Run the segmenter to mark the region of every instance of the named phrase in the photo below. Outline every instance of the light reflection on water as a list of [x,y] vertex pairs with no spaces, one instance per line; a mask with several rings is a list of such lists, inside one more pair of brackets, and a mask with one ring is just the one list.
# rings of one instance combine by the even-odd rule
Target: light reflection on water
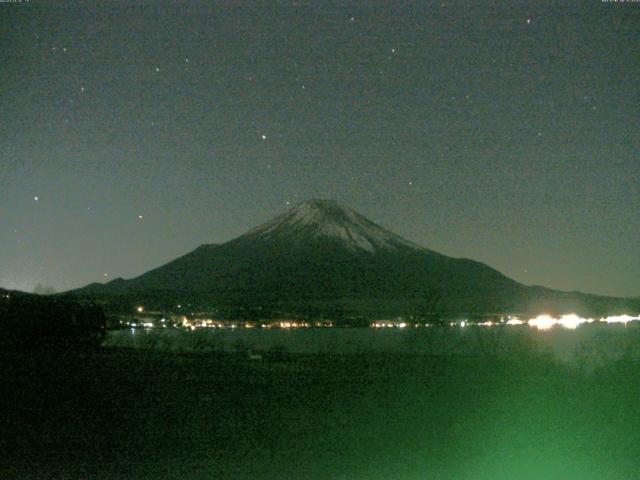
[[481,355],[518,355],[522,353],[547,353],[566,363],[587,368],[592,368],[623,358],[640,357],[640,324],[636,322],[576,322],[574,318],[566,316],[559,319],[541,318],[529,326],[512,327],[505,325],[486,327],[467,326],[463,328],[328,328],[306,329],[206,329],[191,331],[180,329],[158,329],[154,330],[132,329],[109,332],[104,345],[171,351],[226,352],[274,352],[296,354],[365,354],[456,355],[468,356]]

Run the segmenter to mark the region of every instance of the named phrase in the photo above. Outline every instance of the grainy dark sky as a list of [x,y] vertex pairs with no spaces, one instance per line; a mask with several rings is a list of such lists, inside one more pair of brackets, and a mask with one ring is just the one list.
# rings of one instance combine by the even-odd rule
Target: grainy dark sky
[[614,295],[640,296],[640,3],[542,1],[522,2],[262,2],[140,2],[0,2],[0,287],[30,290],[38,283],[64,290],[96,281],[135,276],[204,244],[225,242],[311,196],[334,198],[414,242],[448,255],[481,260],[523,283]]

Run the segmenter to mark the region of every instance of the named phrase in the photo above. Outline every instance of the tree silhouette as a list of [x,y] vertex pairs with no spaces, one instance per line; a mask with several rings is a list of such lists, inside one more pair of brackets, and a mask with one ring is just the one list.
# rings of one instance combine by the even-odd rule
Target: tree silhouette
[[15,349],[44,350],[68,350],[94,348],[100,345],[106,332],[106,316],[100,308],[93,304],[85,305],[81,304],[69,297],[51,297],[26,294],[11,294],[3,303],[0,309],[0,323],[3,333],[0,341],[3,347]]

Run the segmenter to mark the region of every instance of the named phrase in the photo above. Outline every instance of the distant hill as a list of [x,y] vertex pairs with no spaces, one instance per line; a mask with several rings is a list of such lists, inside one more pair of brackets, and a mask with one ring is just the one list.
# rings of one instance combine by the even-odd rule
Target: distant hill
[[448,257],[410,242],[374,223],[353,210],[333,201],[315,199],[303,203],[285,213],[237,238],[221,245],[203,245],[183,256],[130,280],[119,278],[105,284],[95,283],[75,291],[76,295],[93,297],[109,303],[127,305],[139,302],[164,308],[187,302],[198,308],[216,308],[229,314],[280,315],[287,313],[306,316],[373,315],[449,315],[543,310],[551,312],[576,311],[586,313],[619,311],[638,307],[638,301],[525,286],[482,263],[468,259]]

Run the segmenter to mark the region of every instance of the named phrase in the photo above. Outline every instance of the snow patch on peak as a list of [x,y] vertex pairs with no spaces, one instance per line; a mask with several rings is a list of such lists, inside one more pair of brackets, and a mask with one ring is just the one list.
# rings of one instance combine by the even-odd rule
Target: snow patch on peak
[[423,248],[398,236],[374,223],[350,208],[344,207],[332,200],[312,199],[297,206],[285,213],[247,233],[244,237],[289,240],[300,240],[325,237],[340,241],[348,248],[354,250],[360,249],[371,252],[383,249],[390,250],[395,250],[399,248],[423,250]]

